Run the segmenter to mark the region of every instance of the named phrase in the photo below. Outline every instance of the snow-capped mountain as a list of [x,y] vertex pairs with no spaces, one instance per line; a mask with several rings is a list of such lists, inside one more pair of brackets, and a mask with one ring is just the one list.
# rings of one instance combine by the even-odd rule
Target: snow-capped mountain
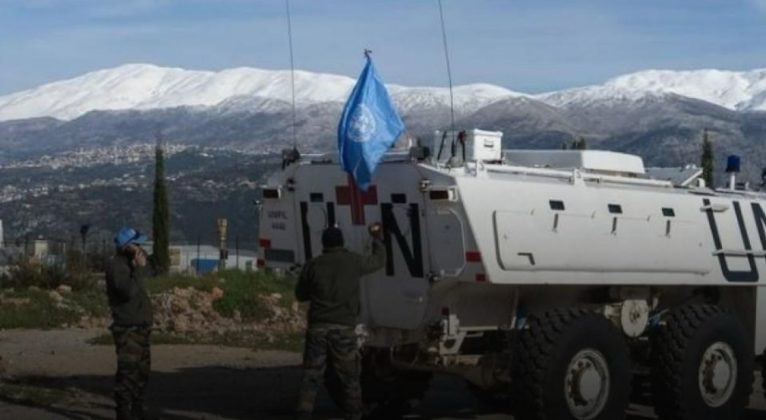
[[[210,107],[225,104],[229,110],[239,102],[244,110],[249,101],[242,98],[258,98],[259,111],[268,111],[263,106],[269,102],[278,107],[291,98],[291,76],[289,71],[278,71],[249,68],[236,68],[218,72],[185,70],[178,68],[167,68],[146,64],[128,64],[114,68],[92,72],[72,79],[54,82],[32,89],[0,97],[0,121],[7,120],[43,117],[71,120],[91,111],[144,110],[191,106]],[[344,102],[356,81],[352,78],[336,75],[295,71],[296,102],[300,105],[328,102]],[[449,91],[445,88],[414,88],[390,85],[391,94],[404,112],[412,108],[449,105]],[[480,84],[457,87],[454,91],[455,106],[462,112],[470,112],[497,100],[517,94],[501,87]]]
[[659,70],[649,70],[628,74],[612,79],[601,85],[578,88],[538,95],[535,97],[553,106],[583,105],[604,102],[628,100],[638,100],[648,97],[672,94],[704,101],[733,110],[750,111],[766,111],[766,68],[745,72],[710,70],[679,71]]
[[[218,72],[185,70],[177,68],[166,68],[144,64],[128,64],[116,68],[96,71],[72,79],[55,82],[32,89],[0,97],[0,120],[21,119],[47,116],[69,121],[93,110],[143,110],[190,106],[213,106],[236,96],[256,96],[268,99],[286,100],[290,98],[290,72],[242,68],[231,69]],[[316,102],[341,100],[353,84],[353,80],[347,77],[298,71],[295,75],[296,90],[300,93],[299,101]]]
[[[32,89],[0,97],[0,121],[42,117],[52,117],[63,120],[71,120],[91,111],[146,110],[180,107],[223,107],[222,112],[281,112],[291,97],[291,76],[289,71],[237,68],[214,72],[161,67],[147,64],[127,64],[115,68],[96,71],[72,79],[54,82]],[[650,70],[624,75],[610,80],[603,84],[535,95],[528,95],[490,84],[457,85],[453,93],[456,112],[465,115],[496,102],[522,97],[532,98],[555,107],[566,107],[576,105],[602,105],[617,101],[635,101],[672,94],[705,101],[728,109],[743,111],[766,110],[766,69],[743,72],[714,70],[679,71]],[[295,76],[297,106],[331,102],[344,102],[355,82],[352,78],[336,75],[296,71]],[[449,89],[442,87],[410,87],[390,85],[389,90],[401,112],[450,106]]]
[[[41,86],[35,89],[0,97],[0,161],[32,158],[38,155],[79,149],[145,143],[154,139],[159,131],[169,143],[234,148],[259,152],[276,151],[294,143],[293,131],[303,151],[320,151],[334,146],[338,117],[355,79],[334,75],[296,71],[296,125],[292,127],[290,72],[242,68],[213,72],[131,64]],[[758,175],[762,164],[766,164],[766,87],[766,69],[741,72],[710,70],[686,71],[646,71],[620,76],[600,85],[534,95],[518,93],[499,86],[480,84],[458,86],[453,90],[456,126],[503,131],[505,146],[521,148],[558,148],[581,136],[586,138],[590,146],[639,154],[651,165],[662,166],[696,162],[701,132],[707,127],[720,156],[731,153],[748,154],[747,172]],[[428,144],[435,130],[450,126],[450,91],[444,87],[387,86],[405,122],[408,134]]]
[[[272,112],[281,111],[291,98],[290,71],[237,68],[215,72],[168,68],[147,64],[127,64],[115,68],[96,71],[72,79],[54,82],[32,89],[0,97],[0,121],[44,117],[71,120],[92,111],[144,110],[184,107],[225,107],[220,111]],[[617,101],[633,101],[672,94],[705,101],[728,109],[742,111],[766,111],[766,68],[744,72],[713,70],[677,71],[661,70],[648,70],[625,75],[610,80],[603,84],[534,95],[523,94],[490,84],[477,84],[458,86],[454,89],[454,103],[458,114],[469,114],[485,106],[512,98],[529,97],[556,107],[566,107],[574,105],[602,105]],[[344,102],[356,80],[337,75],[297,71],[295,77],[297,106],[329,102]],[[442,87],[410,87],[390,85],[389,90],[401,112],[450,106],[449,89]]]

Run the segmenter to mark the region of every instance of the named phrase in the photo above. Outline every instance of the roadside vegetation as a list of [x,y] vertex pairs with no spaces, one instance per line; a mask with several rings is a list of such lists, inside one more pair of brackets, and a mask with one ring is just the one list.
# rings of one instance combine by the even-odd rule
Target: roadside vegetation
[[[300,350],[302,337],[293,320],[290,328],[281,329],[274,319],[287,319],[280,314],[291,314],[291,320],[295,319],[297,305],[292,294],[296,279],[263,271],[251,272],[229,270],[224,272],[199,275],[174,273],[146,279],[145,284],[155,304],[155,316],[166,320],[153,334],[153,344],[212,344],[270,349]],[[0,329],[104,328],[104,335],[91,340],[92,344],[112,344],[112,337],[106,329],[110,322],[103,273],[96,273],[91,264],[79,255],[71,254],[64,263],[48,265],[29,259],[18,263],[0,277]],[[206,331],[203,335],[199,329],[182,332],[172,328],[165,330],[162,326],[173,325],[174,312],[180,304],[187,315],[198,311],[213,311],[222,322],[205,324],[212,330],[222,323],[228,327],[217,331]],[[257,328],[244,328],[269,322],[268,334],[261,334]],[[197,326],[198,322],[192,315],[188,322]],[[201,305],[199,296],[205,296]],[[241,324],[246,327],[236,329]],[[183,301],[189,295],[188,302]]]
[[54,404],[65,403],[77,399],[76,391],[62,390],[35,384],[29,384],[21,381],[9,380],[5,380],[0,386],[0,400],[14,404],[41,407],[48,407]]
[[223,316],[231,317],[238,313],[244,321],[261,321],[270,315],[269,308],[265,306],[261,296],[280,294],[279,305],[288,308],[295,302],[293,292],[296,282],[294,278],[287,276],[278,276],[265,271],[251,272],[246,272],[238,270],[228,270],[220,273],[212,273],[199,276],[184,274],[173,274],[151,278],[146,281],[146,287],[150,294],[157,294],[177,289],[185,289],[189,288],[210,293],[216,288],[220,289],[223,293],[222,297],[213,303],[213,307]]

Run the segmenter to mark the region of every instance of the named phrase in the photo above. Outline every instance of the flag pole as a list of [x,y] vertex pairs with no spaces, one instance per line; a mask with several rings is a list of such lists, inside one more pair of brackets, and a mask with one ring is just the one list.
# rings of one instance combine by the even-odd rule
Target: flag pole
[[291,84],[292,106],[292,127],[293,145],[293,149],[297,151],[296,117],[295,83],[295,71],[294,62],[293,43],[290,8],[289,5],[289,0],[285,0],[288,34],[291,75]]
[[454,143],[455,126],[454,107],[453,86],[450,62],[449,51],[448,47],[445,23],[442,4],[442,0],[438,0],[439,11],[440,17],[442,36],[447,72],[448,78],[450,98],[451,133],[453,145],[451,148],[452,152],[452,157],[454,157],[455,150]]

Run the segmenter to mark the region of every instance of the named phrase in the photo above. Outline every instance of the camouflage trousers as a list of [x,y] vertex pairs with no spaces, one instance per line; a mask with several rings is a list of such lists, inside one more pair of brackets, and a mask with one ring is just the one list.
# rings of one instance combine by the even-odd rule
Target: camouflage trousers
[[150,327],[127,327],[111,326],[117,357],[117,370],[115,375],[114,398],[118,413],[125,412],[137,413],[142,411],[145,391],[151,367],[151,360],[149,339],[150,335]]
[[298,408],[299,415],[313,412],[314,405],[318,389],[323,380],[324,372],[329,362],[336,372],[343,389],[345,419],[360,420],[362,416],[362,401],[360,383],[360,360],[356,333],[352,327],[342,328],[336,328],[310,327],[307,332],[303,362],[303,376],[299,395]]

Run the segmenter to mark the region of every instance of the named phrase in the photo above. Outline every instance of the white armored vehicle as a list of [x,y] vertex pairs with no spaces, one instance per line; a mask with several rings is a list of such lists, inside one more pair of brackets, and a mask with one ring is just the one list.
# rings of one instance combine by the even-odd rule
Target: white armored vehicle
[[[367,192],[358,191],[340,168],[335,154],[305,156],[289,162],[264,185],[260,219],[261,266],[293,270],[321,252],[320,233],[331,224],[342,228],[348,248],[361,252],[368,246],[367,224],[382,222],[388,260],[384,269],[363,279],[361,322],[366,326],[363,381],[365,401],[386,404],[397,398],[413,398],[424,391],[431,371],[462,374],[479,395],[510,399],[509,408],[518,418],[545,419],[613,420],[623,418],[631,397],[643,390],[651,394],[656,414],[662,419],[719,420],[738,418],[746,407],[766,344],[766,195],[730,187],[716,190],[706,187],[697,168],[647,169],[639,156],[594,150],[501,151],[501,132],[472,131],[438,133],[430,156],[418,147],[407,153],[390,152],[379,166]],[[328,388],[333,391],[332,373],[328,374]]]

